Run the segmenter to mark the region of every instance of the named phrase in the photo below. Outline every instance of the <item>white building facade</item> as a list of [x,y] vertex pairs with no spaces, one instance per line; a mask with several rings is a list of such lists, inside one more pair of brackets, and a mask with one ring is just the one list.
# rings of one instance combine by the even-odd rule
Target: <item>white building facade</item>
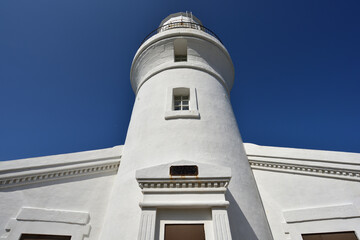
[[176,13],[163,20],[156,32],[144,41],[135,55],[131,70],[131,83],[136,97],[125,145],[107,149],[4,162],[0,163],[0,238],[18,240],[42,239],[75,240],[81,239],[170,240],[184,239],[195,240],[271,240],[294,239],[353,240],[360,236],[360,154],[257,146],[253,144],[243,144],[232,109],[229,95],[234,79],[234,70],[230,55],[215,34],[205,28],[197,18],[187,13]]

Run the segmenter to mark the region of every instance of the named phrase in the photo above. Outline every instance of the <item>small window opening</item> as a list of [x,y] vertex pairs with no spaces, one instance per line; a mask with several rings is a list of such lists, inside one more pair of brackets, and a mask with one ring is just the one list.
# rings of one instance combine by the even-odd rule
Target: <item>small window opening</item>
[[184,165],[182,166],[171,166],[170,169],[170,175],[175,176],[197,176],[198,174],[198,167],[195,165]]
[[165,224],[165,240],[185,240],[183,239],[190,240],[205,240],[205,237],[204,224]]
[[53,235],[49,235],[31,234],[22,234],[20,238],[20,240],[70,240],[71,238],[71,236],[67,236]]
[[187,40],[185,39],[176,39],[174,42],[174,58],[175,62],[187,61]]
[[358,239],[355,234],[355,232],[337,232],[333,233],[326,233],[308,234],[303,234],[302,236],[303,240],[358,240]]
[[190,107],[190,98],[189,94],[190,92],[188,88],[175,88],[173,91],[173,97],[174,95],[173,102],[173,110],[175,111],[190,110],[189,105]]

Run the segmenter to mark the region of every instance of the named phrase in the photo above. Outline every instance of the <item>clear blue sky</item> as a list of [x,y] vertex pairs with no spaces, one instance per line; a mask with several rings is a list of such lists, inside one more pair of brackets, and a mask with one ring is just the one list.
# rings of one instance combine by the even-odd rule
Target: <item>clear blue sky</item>
[[129,73],[132,59],[143,38],[159,25],[161,20],[171,13],[189,10],[220,37],[232,57],[235,67],[235,84],[231,94],[233,106],[244,142],[249,142],[261,145],[360,152],[360,0],[312,0],[292,1],[286,0],[184,1],[57,0],[0,0],[0,161],[105,148],[124,144],[134,99],[129,80]]

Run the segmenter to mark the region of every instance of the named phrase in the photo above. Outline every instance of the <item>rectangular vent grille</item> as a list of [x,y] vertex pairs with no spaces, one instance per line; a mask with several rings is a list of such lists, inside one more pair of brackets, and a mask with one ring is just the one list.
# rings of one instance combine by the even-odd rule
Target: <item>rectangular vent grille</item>
[[198,174],[198,167],[195,165],[185,165],[183,166],[171,166],[170,169],[170,175],[175,176],[197,176]]

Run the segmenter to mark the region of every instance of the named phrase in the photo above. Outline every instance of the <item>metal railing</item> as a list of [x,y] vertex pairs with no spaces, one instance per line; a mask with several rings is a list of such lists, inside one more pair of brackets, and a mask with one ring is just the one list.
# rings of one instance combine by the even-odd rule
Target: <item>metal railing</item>
[[222,43],[222,42],[218,36],[213,32],[211,30],[200,24],[189,22],[175,22],[167,24],[161,26],[154,30],[146,36],[140,45],[141,45],[147,40],[154,35],[163,31],[179,28],[189,28],[199,30],[209,34],[217,39]]

